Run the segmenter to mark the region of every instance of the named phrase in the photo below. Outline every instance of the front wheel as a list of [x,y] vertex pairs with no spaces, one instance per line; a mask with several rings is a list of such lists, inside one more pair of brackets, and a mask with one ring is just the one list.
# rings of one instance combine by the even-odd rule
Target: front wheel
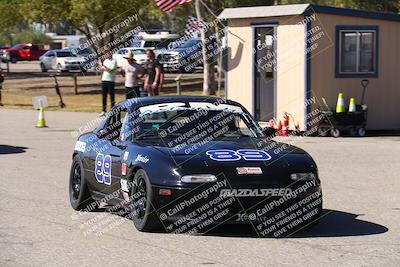
[[70,171],[69,190],[70,203],[73,209],[78,210],[82,210],[91,211],[97,209],[100,203],[96,201],[91,197],[84,175],[83,165],[79,156],[75,154]]
[[146,173],[142,168],[135,173],[133,181],[133,185],[131,189],[132,211],[132,218],[135,228],[140,231],[149,232],[157,230],[161,228],[161,224],[153,205],[153,197],[152,188],[148,177]]
[[58,72],[62,72],[65,71],[60,63],[58,63],[57,66],[57,70]]
[[42,63],[40,63],[40,67],[42,72],[47,72],[47,70],[44,64]]

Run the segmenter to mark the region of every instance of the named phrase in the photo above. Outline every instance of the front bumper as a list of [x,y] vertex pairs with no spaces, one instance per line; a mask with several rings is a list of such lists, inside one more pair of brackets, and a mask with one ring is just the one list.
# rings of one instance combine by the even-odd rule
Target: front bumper
[[183,63],[181,63],[177,60],[173,61],[160,61],[161,67],[162,65],[164,69],[169,70],[178,70],[182,67],[181,64]]
[[4,62],[6,62],[10,60],[10,57],[8,53],[0,52],[0,60]]
[[65,64],[64,68],[62,69],[67,70],[79,70],[85,68],[85,64]]
[[[252,197],[228,196],[220,193],[230,187],[224,187],[224,185],[211,192],[212,185],[200,185],[195,188],[183,188],[159,186],[153,186],[154,206],[158,216],[166,229],[171,232],[189,232],[194,229],[197,229],[193,232],[203,231],[221,224],[253,224],[261,232],[265,232],[264,228],[271,227],[265,222],[284,225],[283,220],[290,222],[296,216],[300,218],[302,224],[315,220],[321,215],[322,207],[322,193],[320,184],[316,183],[314,186],[310,186],[300,192],[299,188],[304,187],[305,184],[289,187],[291,195],[287,194],[280,196],[256,196]],[[171,196],[163,196],[159,195],[160,189],[167,189],[171,191]],[[274,226],[275,230],[280,227]],[[287,221],[287,217],[292,219]]]

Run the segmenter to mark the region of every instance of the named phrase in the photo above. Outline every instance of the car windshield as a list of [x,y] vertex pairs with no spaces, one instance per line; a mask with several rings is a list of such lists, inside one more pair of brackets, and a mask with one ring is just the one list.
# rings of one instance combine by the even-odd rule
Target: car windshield
[[70,51],[59,51],[55,53],[57,54],[57,57],[75,57],[77,56]]
[[198,44],[200,44],[200,41],[198,40],[189,40],[187,41],[178,47],[181,48],[189,48]]
[[170,43],[174,40],[162,40],[160,41],[145,41],[144,46],[142,46],[146,48],[153,47],[156,49],[158,49],[167,48],[169,44]]
[[86,48],[82,49],[77,49],[77,54],[80,55],[85,55],[92,54],[92,52],[89,48]]
[[141,55],[146,54],[145,50],[141,49],[133,49],[135,50],[131,50],[131,53],[134,55]]
[[135,123],[133,134],[135,139],[170,138],[178,138],[182,136],[188,136],[189,133],[194,136],[200,136],[204,139],[210,140],[224,138],[246,138],[250,137],[257,138],[263,135],[261,130],[258,125],[249,114],[242,111],[240,107],[232,106],[237,109],[196,108],[176,107],[171,109],[163,110],[147,110],[142,111]]

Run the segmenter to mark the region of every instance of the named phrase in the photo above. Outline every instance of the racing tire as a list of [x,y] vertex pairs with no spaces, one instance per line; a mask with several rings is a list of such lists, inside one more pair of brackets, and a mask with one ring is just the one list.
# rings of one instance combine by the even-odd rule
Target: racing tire
[[330,130],[330,135],[335,138],[340,137],[340,133],[341,134],[339,129],[335,128],[334,128]]
[[99,205],[99,202],[94,200],[91,196],[84,176],[84,171],[82,162],[79,155],[75,155],[71,167],[69,185],[69,190],[70,204],[74,210],[82,210],[89,211],[97,209]]
[[133,179],[133,183],[132,187],[130,191],[130,196],[132,200],[132,220],[135,227],[138,231],[145,232],[151,232],[156,231],[161,229],[161,223],[154,208],[153,203],[154,198],[150,181],[147,174],[143,169],[139,169],[135,174]]
[[10,62],[13,64],[17,63],[17,58],[14,56],[13,55],[10,59]]
[[47,70],[44,64],[42,63],[40,63],[40,67],[42,72],[44,73],[48,71]]

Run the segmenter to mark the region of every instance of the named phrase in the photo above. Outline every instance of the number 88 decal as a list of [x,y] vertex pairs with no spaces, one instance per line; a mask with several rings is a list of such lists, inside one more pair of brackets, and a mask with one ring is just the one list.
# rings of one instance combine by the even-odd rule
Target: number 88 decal
[[206,153],[212,160],[219,161],[236,161],[241,159],[242,158],[247,161],[267,161],[271,159],[271,156],[266,152],[262,150],[248,149],[241,149],[236,151],[230,150],[211,150],[206,152]]
[[95,173],[96,179],[99,183],[103,183],[107,185],[111,185],[111,156],[109,155],[97,154],[95,164],[96,162],[95,169]]

